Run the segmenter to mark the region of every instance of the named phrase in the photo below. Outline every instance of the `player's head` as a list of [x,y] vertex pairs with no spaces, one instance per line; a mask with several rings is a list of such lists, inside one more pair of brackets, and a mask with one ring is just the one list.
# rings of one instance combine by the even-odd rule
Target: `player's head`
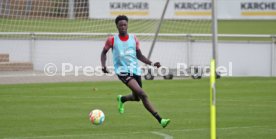
[[124,15],[120,15],[116,17],[115,21],[118,31],[120,35],[126,35],[127,34],[128,24],[128,17]]

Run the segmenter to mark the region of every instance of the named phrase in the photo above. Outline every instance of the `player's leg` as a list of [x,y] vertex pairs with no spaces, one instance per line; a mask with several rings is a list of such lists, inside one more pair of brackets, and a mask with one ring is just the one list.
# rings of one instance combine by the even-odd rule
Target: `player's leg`
[[161,125],[161,126],[165,128],[170,122],[170,119],[162,119],[159,115],[154,109],[149,101],[147,96],[143,90],[142,89],[142,85],[141,76],[122,76],[118,75],[119,79],[124,83],[132,90],[132,94],[125,96],[120,95],[117,97],[118,103],[119,112],[122,113],[124,113],[124,105],[123,103],[127,101],[138,101],[141,99],[145,107],[158,121]]
[[160,116],[153,107],[149,100],[147,95],[146,94],[135,79],[131,79],[127,84],[128,87],[132,90],[134,94],[138,96],[142,101],[144,106],[158,121],[163,127],[165,127],[169,124],[170,120],[168,119],[162,119]]
[[124,103],[128,101],[140,101],[139,97],[135,95],[134,95],[133,91],[131,94],[123,96],[121,96],[121,102]]
[[[122,104],[123,103],[127,101],[140,101],[140,99],[138,95],[134,92],[131,93],[131,94],[124,96],[121,97]],[[134,78],[142,89],[142,84],[141,77],[136,75],[134,75],[130,77],[132,78],[130,79]],[[126,85],[128,82],[127,80]]]
[[120,113],[124,113],[124,103],[127,101],[140,101],[139,97],[133,93],[125,96],[119,95],[117,97],[118,105],[118,109]]
[[124,113],[124,103],[128,101],[140,101],[140,98],[136,95],[134,95],[136,94],[132,92],[131,94],[123,96],[122,95],[118,95],[117,98],[119,111],[120,113]]
[[[118,109],[120,113],[124,113],[124,102],[129,101],[138,101],[140,100],[138,96],[133,93],[125,96],[119,95],[117,97],[118,105]],[[127,84],[132,78],[133,80],[133,76],[131,76],[127,73],[120,73],[122,74],[118,75],[118,78],[125,84]]]
[[142,101],[146,109],[153,114],[153,113],[157,113],[156,112],[151,103],[149,102],[147,94],[144,92],[135,79],[133,79],[129,81],[127,85],[132,91],[133,93],[139,97]]

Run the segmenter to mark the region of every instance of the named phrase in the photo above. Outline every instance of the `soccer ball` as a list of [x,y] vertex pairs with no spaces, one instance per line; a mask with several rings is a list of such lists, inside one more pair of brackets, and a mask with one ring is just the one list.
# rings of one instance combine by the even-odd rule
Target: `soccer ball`
[[96,125],[100,125],[104,122],[105,118],[105,117],[104,113],[100,110],[98,109],[94,109],[96,110],[92,110],[89,114],[89,117],[92,124]]

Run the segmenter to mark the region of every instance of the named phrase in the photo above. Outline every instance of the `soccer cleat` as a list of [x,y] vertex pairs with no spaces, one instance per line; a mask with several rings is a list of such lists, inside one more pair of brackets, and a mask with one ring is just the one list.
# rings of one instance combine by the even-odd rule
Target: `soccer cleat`
[[164,128],[170,123],[170,119],[162,119],[160,124],[162,124],[160,125]]
[[117,97],[118,105],[119,114],[120,112],[121,114],[124,113],[124,105],[121,100],[122,96],[123,95],[118,95]]

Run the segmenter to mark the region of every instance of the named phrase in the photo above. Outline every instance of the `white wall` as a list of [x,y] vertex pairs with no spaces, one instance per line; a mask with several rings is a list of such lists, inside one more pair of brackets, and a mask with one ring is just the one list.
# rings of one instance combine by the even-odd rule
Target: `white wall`
[[271,74],[271,43],[220,43],[218,47],[218,53],[219,65],[222,65],[227,66],[229,62],[232,62],[233,66],[233,75],[238,76],[270,76]]
[[[34,70],[43,71],[44,67],[47,63],[55,63],[60,71],[61,68],[61,63],[70,63],[76,66],[100,66],[100,56],[105,40],[35,40],[35,47],[33,50],[33,58]],[[220,42],[218,45],[218,66],[222,66],[229,67],[229,62],[232,62],[232,72],[233,76],[271,76],[271,58],[272,54],[271,47],[272,43],[268,42]],[[170,67],[176,67],[176,63],[184,63],[192,65],[209,65],[211,54],[211,42],[195,42],[191,43],[188,50],[188,43],[186,42],[157,42],[152,55],[152,61],[159,61],[164,65]],[[0,53],[10,53],[10,61],[15,61],[30,62],[31,53],[30,52],[31,40],[1,40],[0,49]],[[146,41],[141,41],[141,48],[145,56],[147,56],[152,42]],[[110,52],[108,55],[108,65],[112,65],[112,58]],[[274,74],[275,72],[276,67],[274,67]],[[189,50],[189,57],[187,56],[188,52]],[[274,64],[276,60],[274,56]]]
[[103,42],[99,41],[74,40],[39,40],[37,41],[36,42],[36,46],[34,50],[34,66],[35,70],[43,70],[44,65],[48,63],[53,63],[57,65],[58,69],[61,69],[61,64],[64,63],[70,63],[74,65],[81,66],[95,66],[100,65],[100,53],[102,49]]
[[10,61],[14,61],[29,62],[31,61],[30,53],[32,52],[30,51],[31,41],[29,40],[0,40],[0,53],[8,53],[10,57]]

